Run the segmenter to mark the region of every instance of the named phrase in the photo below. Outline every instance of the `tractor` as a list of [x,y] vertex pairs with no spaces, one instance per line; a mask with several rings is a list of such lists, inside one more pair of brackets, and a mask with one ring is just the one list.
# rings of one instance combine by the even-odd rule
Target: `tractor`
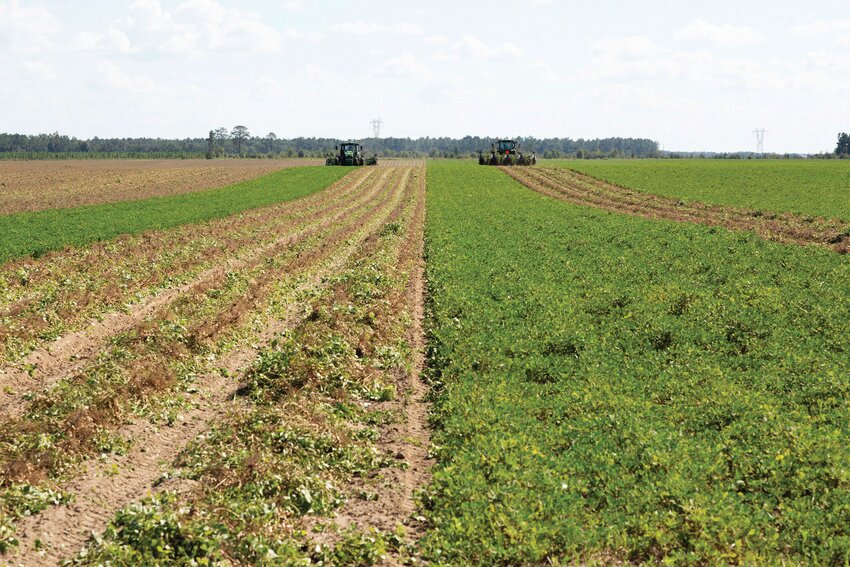
[[377,165],[377,154],[368,158],[364,158],[363,151],[363,146],[355,142],[349,141],[334,147],[336,151],[335,154],[329,155],[326,159],[326,166],[332,166],[336,165],[347,166]]
[[479,151],[479,159],[478,163],[481,165],[495,165],[508,166],[517,165],[524,166],[536,164],[536,156],[533,151],[530,157],[526,157],[520,150],[520,144],[513,140],[498,139],[495,143],[491,144],[491,148],[489,156],[485,157],[483,153]]

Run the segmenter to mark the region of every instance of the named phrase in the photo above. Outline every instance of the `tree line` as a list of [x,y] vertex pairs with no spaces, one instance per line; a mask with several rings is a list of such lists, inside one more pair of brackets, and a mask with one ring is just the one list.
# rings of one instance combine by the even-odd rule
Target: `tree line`
[[836,155],[846,157],[850,157],[850,136],[846,133],[839,133],[838,137],[837,146],[835,151]]
[[[280,138],[273,132],[263,135],[252,135],[246,126],[238,125],[233,128],[220,127],[210,130],[206,137],[178,139],[152,138],[102,138],[80,139],[57,133],[32,135],[0,133],[0,159],[21,157],[35,159],[41,158],[108,157],[189,157],[193,158],[244,157],[254,158],[273,157],[322,157],[332,152],[341,139],[308,137]],[[523,151],[546,158],[658,157],[659,145],[650,139],[617,137],[596,139],[547,138],[519,137]],[[478,151],[488,151],[494,138],[475,136],[466,136],[462,138],[441,137],[357,139],[367,150],[385,157],[430,157],[457,158],[477,155]]]

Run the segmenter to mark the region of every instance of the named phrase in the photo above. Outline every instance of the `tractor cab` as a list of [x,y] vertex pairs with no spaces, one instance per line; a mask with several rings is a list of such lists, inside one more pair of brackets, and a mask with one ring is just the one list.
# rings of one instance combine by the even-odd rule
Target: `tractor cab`
[[359,152],[357,151],[363,149],[359,144],[353,143],[346,143],[342,144],[341,143],[340,154],[346,157],[352,157]]
[[511,140],[497,140],[498,149],[497,147],[499,155],[512,154],[516,152],[518,145],[515,141]]

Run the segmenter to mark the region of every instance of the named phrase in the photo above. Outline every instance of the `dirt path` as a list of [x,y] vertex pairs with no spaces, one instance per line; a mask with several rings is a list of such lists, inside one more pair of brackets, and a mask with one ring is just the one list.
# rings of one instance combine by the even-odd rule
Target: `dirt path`
[[266,258],[315,234],[348,215],[365,199],[373,193],[363,192],[353,198],[346,198],[358,189],[371,176],[355,175],[345,185],[339,199],[330,201],[300,219],[302,229],[296,232],[283,231],[284,236],[241,257],[228,260],[222,265],[204,271],[191,281],[178,287],[150,297],[136,304],[129,313],[112,313],[85,329],[58,339],[45,347],[36,350],[14,366],[0,367],[0,414],[8,417],[19,415],[23,401],[22,395],[37,389],[45,388],[76,372],[100,352],[108,339],[118,333],[126,331],[157,312],[165,308],[186,293],[206,285],[231,271],[245,269],[256,266]]
[[[255,358],[257,349],[283,331],[296,325],[303,319],[305,311],[300,303],[290,304],[284,317],[270,321],[249,344],[235,350],[218,363],[229,372],[205,375],[198,381],[198,392],[192,395],[197,408],[186,413],[177,426],[155,430],[146,420],[139,420],[122,430],[137,441],[127,456],[89,463],[84,472],[62,488],[76,497],[70,505],[53,507],[34,517],[22,519],[18,524],[20,555],[11,559],[26,565],[54,565],[63,558],[79,550],[91,533],[102,530],[118,509],[148,493],[164,489],[181,489],[179,484],[153,485],[187,443],[230,412],[237,410],[242,401],[235,397],[239,380],[236,376]],[[387,196],[365,213],[349,220],[354,226],[346,231],[336,231],[296,260],[298,268],[293,270],[292,275],[302,274],[322,259],[330,260],[311,273],[307,281],[291,294],[294,298],[307,289],[327,285],[327,277],[340,267],[384,220],[400,207],[401,191],[386,190]],[[400,178],[402,187],[410,172],[391,176],[392,171],[369,175],[370,184],[382,189]],[[42,552],[34,552],[34,544],[37,539],[42,543]]]
[[733,230],[754,232],[761,237],[770,240],[801,245],[816,244],[843,254],[850,252],[850,223],[830,219],[806,217],[789,213],[777,214],[766,214],[761,212],[697,202],[684,202],[678,199],[644,193],[612,184],[565,168],[502,168],[504,172],[526,186],[542,194],[573,203],[645,218],[697,223],[722,227]]

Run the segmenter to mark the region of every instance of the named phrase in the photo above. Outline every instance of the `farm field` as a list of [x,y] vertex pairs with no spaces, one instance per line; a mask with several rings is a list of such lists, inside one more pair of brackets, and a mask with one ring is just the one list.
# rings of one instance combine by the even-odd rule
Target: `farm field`
[[[345,175],[326,189],[287,203],[255,208],[239,215],[58,252],[19,264],[3,293],[4,325],[0,436],[0,549],[8,560],[35,566],[72,558],[76,564],[179,562],[193,560],[252,562],[273,559],[355,563],[387,553],[406,557],[416,524],[402,530],[413,510],[413,489],[425,483],[428,440],[418,370],[421,366],[422,233],[424,220],[424,167],[417,165],[365,169],[327,168]],[[93,529],[103,537],[87,541]],[[311,171],[320,180],[326,169]]]
[[644,219],[561,202],[534,193],[496,169],[447,162],[429,163],[427,245],[429,373],[435,391],[435,439],[437,462],[427,496],[428,531],[421,543],[426,557],[439,562],[463,564],[609,563],[618,562],[844,564],[850,556],[850,452],[847,448],[850,418],[850,335],[846,323],[850,314],[850,268],[845,257],[826,249],[783,245],[716,227]]
[[241,211],[289,200],[320,190],[346,173],[339,168],[326,168],[322,166],[284,169],[259,178],[212,190],[130,201],[83,206],[69,209],[54,209],[0,216],[0,231],[4,236],[0,244],[0,262],[19,257],[36,256],[68,246],[81,246],[97,240],[106,240],[122,235],[139,233],[146,230],[167,228],[219,218]]
[[850,561],[850,401],[848,221],[708,204],[624,188],[562,167],[494,168],[458,161],[397,159],[368,168],[296,167],[217,189],[136,200],[0,216],[1,249],[0,294],[0,564],[48,565],[203,564],[565,564],[655,563],[842,564]]
[[541,164],[568,167],[604,180],[638,190],[671,197],[780,213],[789,212],[850,221],[850,160],[672,160],[648,160],[543,160]]
[[305,165],[321,165],[323,161],[312,159],[273,159],[267,160],[245,159],[210,160],[128,160],[0,161],[0,215],[57,208],[65,208],[186,193],[221,187],[262,176],[284,168]]

